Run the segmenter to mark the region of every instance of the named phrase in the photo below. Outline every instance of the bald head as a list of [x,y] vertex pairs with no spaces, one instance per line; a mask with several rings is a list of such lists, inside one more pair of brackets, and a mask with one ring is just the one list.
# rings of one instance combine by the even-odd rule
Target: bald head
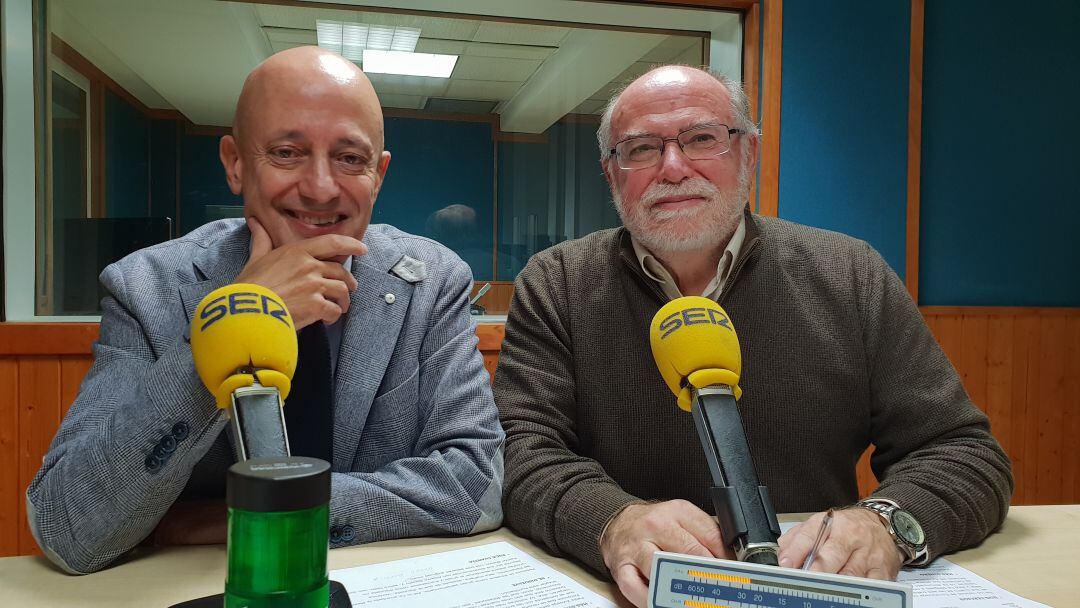
[[244,145],[244,133],[252,128],[253,124],[264,119],[268,105],[280,100],[313,102],[332,100],[351,105],[355,111],[369,117],[378,150],[383,148],[383,116],[376,93],[369,80],[354,63],[335,53],[313,46],[302,46],[276,53],[256,67],[246,79],[237,104],[232,132],[240,145]]
[[362,239],[370,220],[373,207],[392,155],[385,149],[382,112],[376,93],[368,79],[353,63],[336,54],[314,47],[300,47],[277,53],[258,66],[246,79],[237,106],[232,134],[222,137],[218,150],[231,191],[244,198],[244,212],[251,225],[260,224],[276,247],[332,233]]
[[619,98],[643,95],[648,96],[652,93],[668,87],[691,87],[716,90],[726,96],[728,92],[725,86],[711,74],[700,69],[682,65],[659,66],[647,72],[630,83],[622,92]]
[[637,78],[611,98],[602,116],[597,135],[602,159],[606,158],[611,147],[613,134],[612,127],[616,115],[626,119],[626,106],[632,106],[636,112],[637,104],[627,103],[661,97],[665,91],[681,90],[707,95],[712,98],[717,106],[716,111],[730,116],[729,124],[756,136],[758,130],[751,117],[748,98],[738,82],[718,72],[682,65],[669,65],[655,68]]

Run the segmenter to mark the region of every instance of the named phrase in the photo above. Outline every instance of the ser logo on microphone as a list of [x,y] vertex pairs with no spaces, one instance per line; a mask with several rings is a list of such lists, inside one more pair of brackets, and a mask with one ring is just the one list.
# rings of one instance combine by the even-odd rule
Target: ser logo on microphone
[[702,307],[694,307],[674,312],[662,320],[658,328],[662,333],[660,338],[664,339],[682,327],[691,325],[704,324],[719,325],[733,332],[730,321],[722,310]]
[[267,315],[289,326],[287,310],[283,304],[270,296],[251,292],[234,292],[219,297],[207,303],[201,313],[200,318],[205,321],[200,327],[200,331],[204,331],[210,326],[229,315],[248,314],[260,314]]

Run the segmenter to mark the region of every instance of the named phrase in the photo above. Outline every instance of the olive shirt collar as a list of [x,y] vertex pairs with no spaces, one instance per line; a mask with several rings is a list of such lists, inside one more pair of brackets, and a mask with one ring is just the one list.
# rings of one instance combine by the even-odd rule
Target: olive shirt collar
[[718,300],[742,247],[746,233],[746,219],[744,215],[740,221],[734,233],[730,239],[718,263],[716,274],[701,294],[682,294],[670,272],[665,268],[660,260],[655,256],[641,243],[631,235],[631,245],[640,267],[648,278],[658,283],[664,294],[670,299],[674,299],[687,295],[700,295],[714,300]]

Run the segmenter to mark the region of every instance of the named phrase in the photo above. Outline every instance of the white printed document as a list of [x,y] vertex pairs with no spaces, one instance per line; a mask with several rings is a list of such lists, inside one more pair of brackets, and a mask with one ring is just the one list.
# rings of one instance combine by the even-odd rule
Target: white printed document
[[898,581],[913,585],[914,608],[1048,608],[1046,605],[1014,594],[1003,589],[976,574],[940,557],[925,569],[901,570]]
[[423,606],[445,608],[617,608],[614,603],[589,590],[569,577],[553,569],[507,542],[496,543],[384,563],[330,571],[330,578],[343,584],[347,590],[353,607],[378,608],[414,608]]
[[[913,585],[914,608],[1050,608],[1044,604],[1019,596],[1001,588],[976,574],[943,558],[938,558],[930,566],[920,569],[901,570],[897,581]],[[781,527],[782,532],[786,532],[795,526],[798,522],[782,522]]]

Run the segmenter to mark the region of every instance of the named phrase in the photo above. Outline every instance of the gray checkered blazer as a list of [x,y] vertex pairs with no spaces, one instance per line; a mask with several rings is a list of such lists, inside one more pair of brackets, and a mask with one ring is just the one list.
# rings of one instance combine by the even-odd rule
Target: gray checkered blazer
[[[471,275],[468,266],[446,247],[385,225],[371,225],[364,238],[371,252],[351,264],[359,287],[352,295],[336,366],[330,544],[336,546],[408,536],[475,533],[500,526],[503,436],[468,309]],[[141,250],[106,268],[100,279],[109,295],[104,299],[100,338],[94,346],[95,360],[26,494],[30,527],[47,556],[70,573],[84,573],[101,569],[144,539],[177,498],[223,497],[224,472],[233,460],[224,417],[195,372],[187,336],[190,317],[199,301],[212,290],[235,280],[248,258],[249,233],[242,220],[222,220],[202,227],[181,238]],[[151,457],[157,445],[172,449],[155,463]],[[405,256],[422,262],[396,266]]]

